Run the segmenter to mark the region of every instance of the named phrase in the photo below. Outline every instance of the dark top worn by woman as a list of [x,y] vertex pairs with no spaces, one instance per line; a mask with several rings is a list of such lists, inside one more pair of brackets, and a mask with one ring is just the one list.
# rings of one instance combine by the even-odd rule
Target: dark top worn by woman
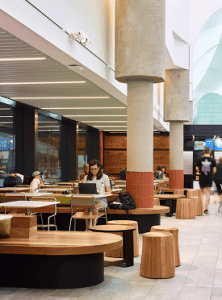
[[222,184],[222,164],[217,164],[216,168],[217,170],[218,171],[214,174],[213,179],[216,184]]

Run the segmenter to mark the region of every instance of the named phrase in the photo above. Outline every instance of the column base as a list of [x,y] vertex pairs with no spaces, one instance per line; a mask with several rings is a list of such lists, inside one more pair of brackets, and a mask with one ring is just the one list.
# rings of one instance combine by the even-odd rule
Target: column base
[[138,208],[149,208],[153,207],[153,196],[154,192],[153,179],[153,172],[128,172],[127,170],[126,177],[126,191],[129,192],[133,199],[136,204],[137,209]]
[[172,189],[183,189],[184,187],[184,171],[182,170],[169,170],[169,188]]

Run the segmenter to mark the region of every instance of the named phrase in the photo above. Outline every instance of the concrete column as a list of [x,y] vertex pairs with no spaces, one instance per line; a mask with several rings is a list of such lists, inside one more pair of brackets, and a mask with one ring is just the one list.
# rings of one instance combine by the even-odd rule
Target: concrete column
[[190,109],[189,100],[189,70],[174,69],[172,70],[166,70],[166,78],[164,86],[164,121],[170,122],[170,159],[169,182],[169,187],[173,189],[179,189],[184,187],[183,157],[183,122],[189,122],[189,107]]
[[127,116],[128,131],[127,134],[127,190],[137,202],[137,207],[152,207],[153,197],[153,120],[153,83],[145,81],[133,81],[128,83],[128,99],[127,103],[128,107]]
[[138,207],[142,208],[153,207],[153,83],[163,82],[165,77],[165,66],[164,62],[165,52],[165,0],[116,0],[116,29],[115,38],[116,36],[115,75],[117,80],[128,84],[127,123],[127,163],[126,186],[127,191],[131,194]]
[[185,186],[183,186],[184,181],[183,160],[183,122],[171,122],[170,125],[170,163],[169,178],[170,176],[169,184],[169,188],[174,189],[181,189]]

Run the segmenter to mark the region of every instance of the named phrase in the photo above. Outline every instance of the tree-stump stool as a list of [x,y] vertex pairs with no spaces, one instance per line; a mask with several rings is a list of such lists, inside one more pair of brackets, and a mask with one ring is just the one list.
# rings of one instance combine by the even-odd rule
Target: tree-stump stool
[[176,219],[191,219],[195,218],[196,215],[194,214],[196,213],[195,210],[194,201],[191,199],[183,198],[179,198],[181,199],[177,199],[176,214]]
[[196,216],[202,216],[203,212],[202,199],[200,190],[194,189],[192,189],[187,191],[187,198],[192,199],[195,203],[195,208]]
[[161,232],[149,232],[143,234],[143,242],[141,262],[140,269],[140,275],[144,277],[153,278],[169,278],[175,276],[175,264],[174,245],[174,241],[173,234],[166,232],[165,233]]
[[[136,228],[133,233],[133,243],[134,257],[139,256],[140,253],[139,248],[139,236],[138,225],[137,221],[129,220],[115,220],[113,221],[109,221],[108,220],[107,225],[122,225],[135,226]],[[123,256],[123,247],[121,247],[114,250],[107,251],[105,252],[105,256],[118,258],[122,258]],[[117,233],[114,233],[122,236],[123,236],[123,233],[121,232]]]
[[179,245],[179,241],[178,237],[179,229],[177,227],[169,226],[163,226],[160,225],[156,226],[152,226],[151,231],[152,232],[168,232],[173,234],[174,240],[175,258],[175,267],[180,266],[180,260]]
[[153,198],[153,206],[160,206],[160,202],[159,198]]

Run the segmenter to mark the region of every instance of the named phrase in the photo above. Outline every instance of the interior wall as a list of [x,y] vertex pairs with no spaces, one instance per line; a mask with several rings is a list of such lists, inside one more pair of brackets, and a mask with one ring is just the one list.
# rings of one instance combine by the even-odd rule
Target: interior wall
[[[111,175],[115,175],[115,176],[119,175],[120,171],[127,168],[127,138],[126,133],[110,133],[104,132],[103,147],[104,162],[104,166],[105,172]],[[155,171],[158,165],[165,166],[168,173],[169,170],[169,135],[170,134],[166,133],[154,134],[154,155],[153,170]]]

